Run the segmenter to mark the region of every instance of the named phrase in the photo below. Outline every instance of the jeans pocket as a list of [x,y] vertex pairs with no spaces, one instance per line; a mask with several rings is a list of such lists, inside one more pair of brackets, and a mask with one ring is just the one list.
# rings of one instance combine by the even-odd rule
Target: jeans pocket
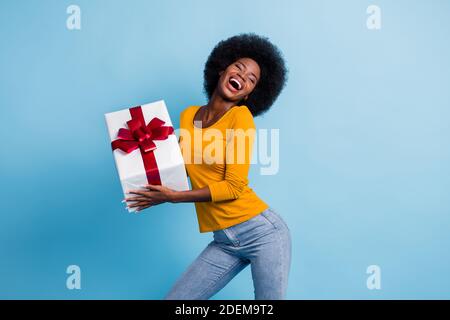
[[269,207],[268,209],[267,209],[261,213],[261,216],[271,225],[275,228],[277,229],[277,222],[273,214]]
[[288,226],[284,220],[276,211],[271,208],[268,208],[267,210],[263,212],[263,216],[271,223],[273,224],[275,228],[280,229],[280,227],[285,227],[289,233],[290,231],[290,230]]

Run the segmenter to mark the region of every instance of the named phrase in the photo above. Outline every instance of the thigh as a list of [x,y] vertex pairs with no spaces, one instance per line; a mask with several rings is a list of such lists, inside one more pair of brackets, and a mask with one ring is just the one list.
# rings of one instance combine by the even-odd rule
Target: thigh
[[267,235],[258,239],[254,245],[257,249],[252,251],[251,266],[255,292],[255,299],[277,300],[281,299],[285,299],[287,289],[291,260],[291,237],[289,229],[280,216],[270,211],[266,211],[262,214],[273,227],[273,232],[267,233]]
[[219,291],[236,275],[250,263],[250,261],[236,256],[223,248],[213,240],[200,254],[175,283],[164,299],[169,300],[201,300],[208,299]]

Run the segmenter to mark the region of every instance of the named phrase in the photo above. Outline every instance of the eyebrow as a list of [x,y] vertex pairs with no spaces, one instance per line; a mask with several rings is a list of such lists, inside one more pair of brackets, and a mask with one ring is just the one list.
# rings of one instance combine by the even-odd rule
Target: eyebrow
[[[236,62],[242,64],[245,68],[246,70],[247,68],[247,66],[242,62],[240,61]],[[258,78],[253,72],[249,72],[256,78],[257,81],[258,79]]]

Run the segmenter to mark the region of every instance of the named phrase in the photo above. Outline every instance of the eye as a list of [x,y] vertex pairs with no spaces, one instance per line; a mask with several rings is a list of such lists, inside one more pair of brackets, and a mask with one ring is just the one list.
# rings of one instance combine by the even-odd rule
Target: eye
[[235,66],[240,70],[242,70],[239,64],[236,63]]

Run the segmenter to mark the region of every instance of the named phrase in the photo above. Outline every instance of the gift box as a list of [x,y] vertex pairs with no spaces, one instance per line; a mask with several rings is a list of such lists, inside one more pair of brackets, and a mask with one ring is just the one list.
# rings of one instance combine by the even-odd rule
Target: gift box
[[[174,133],[171,120],[164,101],[160,100],[155,102],[105,114],[106,121],[116,166],[125,197],[133,196],[126,193],[130,190],[142,190],[144,185],[149,184],[162,185],[178,191],[188,190],[189,188],[184,162],[179,146],[177,138]],[[128,212],[134,212],[136,208],[130,208]]]

